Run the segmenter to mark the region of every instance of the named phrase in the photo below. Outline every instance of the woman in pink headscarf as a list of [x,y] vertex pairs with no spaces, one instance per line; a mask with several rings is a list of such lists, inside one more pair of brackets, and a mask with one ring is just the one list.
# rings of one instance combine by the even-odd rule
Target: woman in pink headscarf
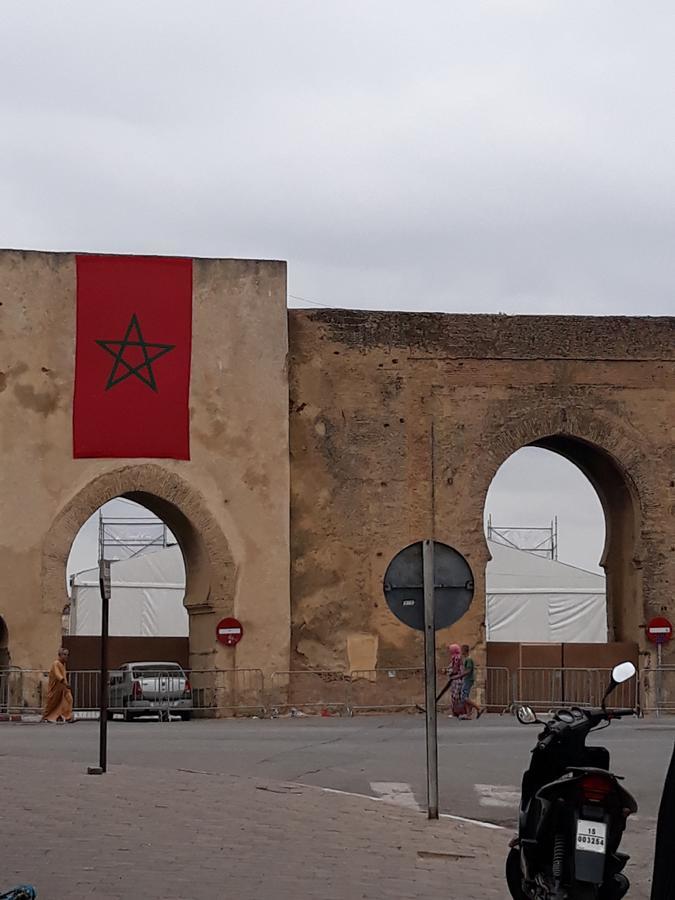
[[461,651],[461,647],[457,644],[451,644],[448,648],[450,655],[450,664],[448,671],[452,709],[452,716],[460,718],[465,717],[466,711],[462,696],[462,690],[464,674],[464,669]]

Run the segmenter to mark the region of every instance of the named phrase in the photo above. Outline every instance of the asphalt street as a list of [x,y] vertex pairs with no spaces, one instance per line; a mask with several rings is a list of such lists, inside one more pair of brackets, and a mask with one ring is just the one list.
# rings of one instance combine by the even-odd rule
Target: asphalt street
[[[109,766],[124,765],[263,777],[279,781],[296,782],[353,793],[386,798],[407,807],[425,807],[425,752],[423,716],[365,717],[350,718],[315,718],[196,720],[191,722],[117,721],[109,724]],[[520,778],[538,729],[520,725],[512,717],[484,716],[480,721],[462,722],[445,718],[439,721],[440,804],[443,812],[511,827],[515,823]],[[617,721],[593,739],[611,749],[613,771],[625,777],[625,786],[636,796],[640,809],[638,819],[653,824],[675,735],[675,722],[645,719]],[[82,721],[75,725],[0,724],[0,754],[78,762],[84,769],[98,760],[98,722]]]

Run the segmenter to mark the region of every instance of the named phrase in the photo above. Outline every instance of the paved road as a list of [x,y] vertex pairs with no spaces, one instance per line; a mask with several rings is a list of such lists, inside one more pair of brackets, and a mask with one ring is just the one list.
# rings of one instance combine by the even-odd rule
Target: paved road
[[[150,721],[127,723],[116,721],[109,726],[109,765],[120,764],[225,773],[290,781],[372,796],[395,795],[401,805],[425,806],[424,724],[422,715],[397,717],[315,718],[263,720],[240,719],[161,723]],[[444,719],[439,724],[440,795],[442,812],[513,826],[519,781],[537,730],[517,724],[511,717],[484,716],[478,723]],[[675,737],[675,726],[646,719],[619,721],[594,738],[610,747],[614,770],[626,777],[626,786],[636,795],[640,808],[639,818],[649,822],[656,817],[661,788]],[[98,724],[83,721],[75,726],[54,726],[10,723],[0,725],[0,753],[67,760],[86,765],[96,763],[98,752]]]
[[[301,784],[391,800],[416,822],[425,818],[412,812],[425,803],[424,726],[422,716],[342,719],[309,718],[268,720],[239,719],[215,721],[110,723],[109,773],[103,780],[117,803],[117,776],[124,778],[129,815],[149,792],[160,809],[175,793],[188,798],[186,778],[201,778],[204,785],[226,785],[237,779],[269,780],[269,784]],[[517,785],[537,731],[516,724],[512,718],[494,716],[467,723],[444,719],[440,724],[441,809],[444,813],[514,827],[517,801]],[[72,792],[84,791],[93,780],[82,774],[98,757],[98,725],[93,721],[74,725],[0,724],[0,785],[4,774],[3,809],[18,813],[12,821],[29,853],[17,856],[22,866],[10,871],[29,872],[38,848],[30,837],[35,822],[22,826],[25,809],[42,809],[43,801],[35,797],[37,772],[44,783],[53,772],[57,780],[63,775]],[[626,785],[637,797],[641,812],[631,820],[622,846],[633,857],[627,871],[632,882],[631,897],[647,899],[653,852],[654,826],[662,783],[675,736],[675,724],[628,720],[614,724],[601,736],[611,751],[615,770],[626,777]],[[493,849],[475,871],[483,871],[490,885],[474,882],[475,896],[490,896],[499,880],[508,832],[456,825],[475,830],[468,838]],[[98,895],[86,871],[81,871],[72,897]],[[330,818],[334,794],[318,793],[324,800],[318,805]],[[178,821],[191,822],[193,803],[177,809]],[[164,851],[157,844],[152,859],[161,869]],[[362,838],[374,844],[380,839],[377,827]],[[72,886],[72,874],[68,869],[59,884]],[[303,880],[301,897],[316,896]],[[383,867],[392,847],[381,846]],[[240,821],[254,821],[243,808]],[[171,847],[176,839],[173,832],[165,837]],[[146,897],[175,895],[166,891],[161,894],[145,893]],[[362,896],[380,897],[374,888]],[[243,787],[240,803],[249,804]],[[174,896],[195,896],[187,890]],[[23,773],[23,779],[11,775],[11,771]],[[374,801],[352,798],[356,804]],[[95,816],[95,809],[87,809],[86,815]],[[131,896],[120,888],[119,897]]]

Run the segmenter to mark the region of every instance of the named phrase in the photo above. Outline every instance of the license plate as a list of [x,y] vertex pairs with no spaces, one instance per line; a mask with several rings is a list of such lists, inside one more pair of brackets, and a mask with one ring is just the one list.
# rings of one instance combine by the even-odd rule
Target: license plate
[[604,854],[606,849],[606,837],[607,827],[605,823],[579,819],[577,824],[576,849],[579,850]]

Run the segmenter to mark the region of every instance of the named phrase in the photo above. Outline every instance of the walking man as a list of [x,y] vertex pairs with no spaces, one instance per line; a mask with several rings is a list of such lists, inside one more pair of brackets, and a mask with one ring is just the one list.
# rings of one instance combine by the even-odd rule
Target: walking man
[[471,718],[472,712],[476,710],[476,719],[481,717],[483,710],[469,698],[475,682],[475,665],[473,660],[470,655],[470,649],[468,645],[464,644],[461,649],[463,664],[462,699],[464,705],[463,716],[461,717]]
[[61,721],[71,723],[75,721],[73,714],[73,695],[67,680],[66,667],[69,651],[62,647],[58,653],[58,657],[53,663],[49,672],[47,696],[42,722],[55,723]]

